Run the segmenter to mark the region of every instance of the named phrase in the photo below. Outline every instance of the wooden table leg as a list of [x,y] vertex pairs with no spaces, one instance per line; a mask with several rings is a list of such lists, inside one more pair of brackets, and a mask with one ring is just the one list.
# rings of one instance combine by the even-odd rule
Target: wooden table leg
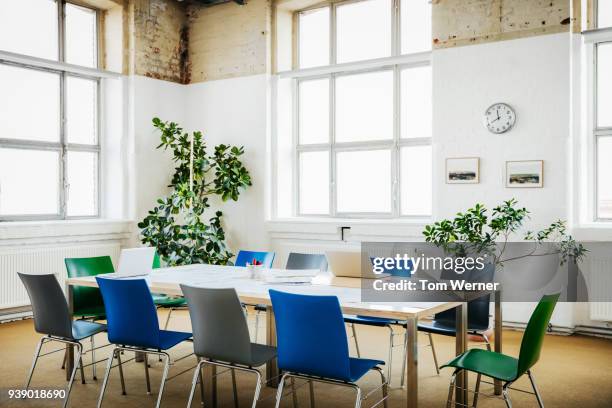
[[[67,343],[66,348],[66,353],[65,372],[66,380],[69,381],[71,377],[71,375],[74,365],[74,346]],[[66,293],[68,308],[71,321],[73,317],[74,306],[73,301],[73,293],[72,286],[66,283],[65,290],[65,295]]]
[[[277,343],[275,320],[274,314],[273,310],[271,306],[267,306],[266,313],[266,343],[267,345],[276,347]],[[266,375],[267,385],[271,387],[278,387],[279,381],[279,375],[278,362],[276,358],[266,364]]]
[[411,318],[407,320],[406,329],[406,342],[407,346],[406,361],[406,376],[407,408],[417,408],[418,404],[418,353],[417,330],[417,318]]
[[203,406],[213,408],[217,406],[217,366],[209,364],[203,364],[202,372],[203,382],[203,393],[204,397]]
[[[468,324],[467,303],[462,303],[462,305],[456,308],[456,355],[459,355],[465,352],[467,348],[467,330]],[[468,405],[468,378],[467,371],[463,370],[458,373],[456,379],[456,383],[457,385],[455,395],[456,407],[461,408]]]
[[[502,326],[503,320],[502,320],[501,297],[501,292],[496,290],[495,295],[495,313],[494,317],[495,321],[494,332],[494,351],[502,354]],[[499,380],[494,380],[494,395],[501,395],[502,391],[502,382]]]

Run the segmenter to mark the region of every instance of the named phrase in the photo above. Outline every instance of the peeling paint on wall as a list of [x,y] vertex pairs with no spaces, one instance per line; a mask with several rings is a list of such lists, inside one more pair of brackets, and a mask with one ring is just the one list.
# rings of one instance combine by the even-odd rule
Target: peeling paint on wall
[[571,0],[441,0],[433,4],[432,13],[432,25],[434,48],[443,48],[533,36],[563,32],[569,32],[572,21],[571,16]]

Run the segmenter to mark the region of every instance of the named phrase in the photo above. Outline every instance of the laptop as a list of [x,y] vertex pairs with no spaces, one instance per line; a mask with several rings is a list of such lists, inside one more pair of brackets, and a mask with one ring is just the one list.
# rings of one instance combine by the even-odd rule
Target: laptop
[[388,273],[376,274],[372,272],[372,268],[366,268],[362,274],[361,263],[362,252],[334,251],[327,251],[325,253],[331,273],[336,277],[364,278],[367,279],[378,279],[390,276]]
[[156,250],[154,247],[142,247],[138,248],[123,249],[121,252],[118,269],[116,275],[122,277],[146,276],[151,272]]

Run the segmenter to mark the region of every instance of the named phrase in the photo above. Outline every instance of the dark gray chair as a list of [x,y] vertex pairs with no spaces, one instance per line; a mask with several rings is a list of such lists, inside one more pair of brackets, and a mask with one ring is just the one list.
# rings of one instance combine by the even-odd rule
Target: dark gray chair
[[38,343],[25,388],[27,390],[30,384],[38,358],[55,352],[50,352],[40,355],[43,344],[47,342],[59,342],[76,347],[75,362],[67,386],[63,407],[67,406],[72,386],[77,369],[81,370],[82,381],[84,382],[84,376],[82,359],[83,347],[80,341],[106,330],[106,325],[82,320],[72,321],[68,305],[57,279],[53,274],[36,275],[17,273],[25,287],[31,302],[36,332],[44,334]]
[[[327,271],[328,267],[328,263],[324,254],[308,254],[293,252],[291,252],[288,257],[286,264],[285,269],[289,270],[312,269],[317,269],[323,272]],[[265,312],[267,308],[263,305],[258,305],[254,307],[256,312],[255,319],[255,342],[258,342],[259,330],[260,312]]]
[[192,385],[187,407],[191,406],[198,379],[202,380],[201,368],[207,364],[229,368],[231,372],[235,404],[237,405],[237,392],[235,376],[235,370],[250,372],[257,376],[257,383],[253,400],[252,407],[256,407],[261,389],[262,383],[261,373],[253,367],[260,367],[276,357],[276,348],[255,343],[251,343],[246,319],[239,299],[235,289],[221,289],[203,288],[181,285],[182,292],[187,300],[192,326],[194,351],[199,360],[193,376]]

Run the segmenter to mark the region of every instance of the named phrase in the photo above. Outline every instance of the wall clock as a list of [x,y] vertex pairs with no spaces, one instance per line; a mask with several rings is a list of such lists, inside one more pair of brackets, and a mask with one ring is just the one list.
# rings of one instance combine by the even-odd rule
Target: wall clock
[[495,103],[485,110],[484,121],[485,125],[489,131],[495,134],[500,134],[509,131],[514,125],[516,121],[516,114],[512,107],[505,103]]

